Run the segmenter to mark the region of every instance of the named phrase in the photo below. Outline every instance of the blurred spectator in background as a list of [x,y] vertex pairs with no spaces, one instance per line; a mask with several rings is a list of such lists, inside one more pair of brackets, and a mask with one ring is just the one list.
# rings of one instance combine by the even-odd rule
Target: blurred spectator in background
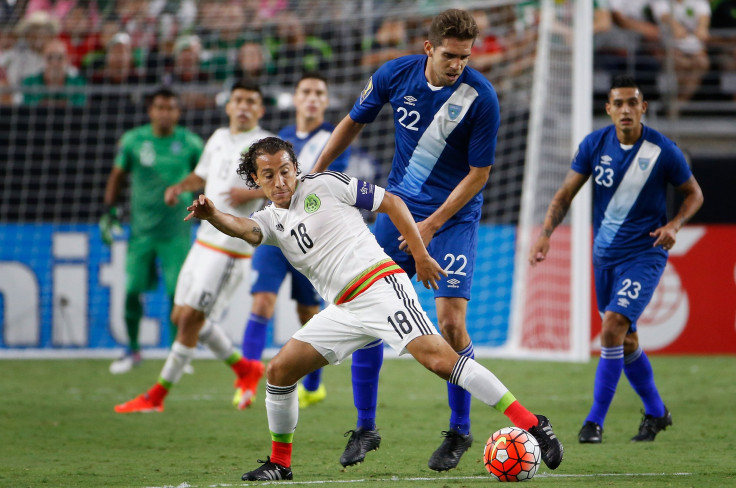
[[712,0],[711,5],[712,10],[711,21],[711,38],[709,43],[711,47],[715,69],[720,72],[720,87],[722,92],[731,95],[736,101],[736,0]]
[[332,48],[324,41],[316,37],[307,35],[305,27],[300,19],[295,13],[288,11],[282,11],[276,19],[277,33],[277,46],[273,54],[275,80],[282,85],[295,85],[303,72],[311,71],[326,72],[332,57]]
[[83,106],[86,101],[86,94],[79,88],[85,85],[84,79],[77,74],[75,69],[71,69],[66,45],[61,39],[53,39],[46,44],[43,52],[44,60],[44,69],[37,74],[26,77],[22,82],[22,86],[31,90],[24,90],[23,97],[23,103],[27,105],[66,106]]
[[608,0],[594,0],[593,11],[593,32],[594,36],[601,33],[609,31],[612,27],[612,17],[610,7]]
[[[267,80],[268,73],[267,52],[265,48],[259,44],[252,42],[247,42],[241,46],[238,52],[238,63],[232,75],[228,76],[224,82],[222,91],[217,94],[215,103],[219,106],[224,106],[228,99],[231,91],[234,84],[245,79],[250,80],[260,85],[265,87]],[[264,91],[264,103],[267,105],[273,102]]]
[[31,15],[37,12],[44,12],[48,14],[58,22],[60,22],[77,3],[76,0],[28,0],[26,8],[25,15]]
[[1,55],[0,66],[4,69],[8,84],[16,88],[24,78],[39,72],[44,68],[43,50],[48,41],[57,36],[59,31],[59,23],[46,12],[38,11],[27,16],[16,25],[15,30],[18,39],[13,46]]
[[505,48],[502,40],[495,35],[488,14],[483,10],[475,10],[471,12],[478,26],[479,34],[474,43],[472,49],[472,53],[469,64],[474,68],[488,76],[493,68],[499,64],[504,58],[504,54]]
[[137,114],[137,107],[142,103],[142,94],[132,90],[124,85],[135,85],[143,83],[145,79],[144,75],[134,66],[132,45],[130,36],[124,32],[119,32],[113,36],[107,46],[104,66],[93,73],[89,80],[91,84],[97,86],[90,97],[91,104],[99,108],[101,113],[114,114]]
[[61,32],[59,36],[66,45],[69,55],[70,64],[77,68],[82,68],[87,56],[92,56],[99,45],[99,34],[93,22],[89,7],[82,4],[77,4],[71,8],[61,21]]
[[709,68],[710,62],[704,45],[709,40],[709,29],[711,13],[710,5],[707,0],[654,0],[652,4],[652,12],[659,24],[665,27],[672,41],[674,60],[674,67],[677,79],[677,98],[679,102],[685,102],[691,99],[699,87],[703,77]]
[[242,45],[238,51],[237,65],[232,75],[228,78],[230,86],[234,81],[232,80],[250,79],[262,85],[266,78],[268,69],[267,60],[267,52],[261,45],[253,42],[249,42]]
[[636,73],[638,81],[650,100],[657,97],[657,77],[664,52],[661,42],[661,35],[659,26],[655,22],[651,12],[650,0],[609,0],[613,27],[610,31],[600,34],[596,40],[599,44],[596,63],[598,67],[610,73],[618,72],[631,74]]
[[202,47],[199,37],[195,35],[185,35],[178,38],[174,46],[174,65],[172,70],[164,75],[162,81],[164,85],[173,86],[179,93],[180,99],[183,107],[201,109],[215,106],[214,94],[209,94],[206,86],[214,81],[214,77],[207,71],[203,70],[201,65]]
[[209,36],[203,39],[203,47],[212,57],[203,60],[204,68],[210,71],[216,80],[223,81],[231,73],[233,68],[238,62],[238,50],[245,43],[249,41],[260,41],[261,38],[259,32],[252,29],[247,25],[245,11],[241,2],[233,1],[228,1],[219,5],[216,12],[217,16],[212,19],[217,29],[209,32]]
[[361,59],[361,65],[369,69],[371,73],[379,66],[388,61],[401,56],[412,53],[409,44],[409,36],[407,26],[407,20],[403,18],[385,18],[381,23],[372,39],[367,44],[366,52]]
[[112,37],[106,48],[104,66],[93,73],[90,80],[92,84],[101,85],[109,85],[138,84],[144,81],[142,74],[136,68],[134,64],[131,36],[124,32],[119,32]]
[[[4,58],[7,52],[11,50],[16,41],[16,37],[10,26],[0,24],[0,105],[9,105],[13,103],[13,91],[10,85],[7,75],[4,62]],[[2,9],[0,12],[4,12]]]

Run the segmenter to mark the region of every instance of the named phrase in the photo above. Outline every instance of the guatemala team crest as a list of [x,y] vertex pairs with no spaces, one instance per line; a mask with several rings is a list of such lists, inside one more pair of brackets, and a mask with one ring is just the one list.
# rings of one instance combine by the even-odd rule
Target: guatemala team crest
[[365,99],[369,96],[373,89],[372,76],[371,76],[368,81],[366,85],[362,91],[360,97],[360,104],[362,104]]
[[310,213],[310,214],[315,212],[321,207],[321,202],[319,198],[316,194],[312,193],[307,196],[304,201],[304,208],[305,212]]
[[448,107],[448,114],[450,118],[450,120],[454,120],[458,117],[462,110],[462,106],[454,104],[449,104]]
[[644,171],[649,167],[650,162],[650,158],[639,158],[638,163],[641,170]]

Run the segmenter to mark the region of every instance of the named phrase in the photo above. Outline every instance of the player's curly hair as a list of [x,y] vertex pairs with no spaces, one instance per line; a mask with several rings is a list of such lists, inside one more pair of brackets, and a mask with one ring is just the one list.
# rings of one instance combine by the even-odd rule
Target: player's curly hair
[[440,46],[445,38],[450,38],[464,40],[475,39],[479,33],[479,29],[472,14],[464,10],[456,9],[448,9],[435,16],[430,24],[428,39],[433,46]]
[[297,175],[300,174],[299,164],[292,144],[277,137],[266,137],[256,142],[250,146],[247,152],[241,153],[237,173],[245,180],[246,186],[253,189],[259,187],[251,175],[257,174],[257,158],[264,154],[273,155],[280,151],[284,151],[288,154],[289,158],[295,165]]

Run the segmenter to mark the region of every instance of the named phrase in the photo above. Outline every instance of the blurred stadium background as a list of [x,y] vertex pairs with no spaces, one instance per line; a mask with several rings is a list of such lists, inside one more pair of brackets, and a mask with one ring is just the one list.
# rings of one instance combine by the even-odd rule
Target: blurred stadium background
[[[60,2],[45,0],[0,1],[0,330],[0,357],[115,355],[126,343],[122,311],[124,238],[109,249],[102,245],[97,227],[106,179],[112,165],[118,138],[128,129],[146,122],[145,95],[160,85],[170,86],[182,95],[185,109],[181,123],[207,139],[215,129],[228,123],[223,108],[231,82],[246,75],[261,82],[268,104],[262,126],[274,132],[293,122],[292,85],[303,71],[317,69],[330,81],[329,121],[336,123],[346,114],[371,73],[384,61],[403,54],[421,53],[429,19],[450,5],[472,10],[482,30],[469,64],[487,75],[498,91],[502,116],[495,167],[486,190],[476,275],[469,313],[469,328],[479,354],[497,355],[509,343],[516,245],[531,119],[535,110],[545,110],[541,125],[568,131],[572,103],[577,95],[592,98],[592,129],[609,123],[603,108],[611,76],[624,71],[639,78],[651,107],[646,122],[676,141],[689,158],[707,202],[680,238],[681,245],[673,250],[667,273],[640,330],[645,348],[668,353],[736,353],[736,213],[732,198],[736,126],[736,2],[725,0],[702,1],[710,10],[710,38],[701,45],[708,62],[694,83],[683,79],[676,33],[657,13],[656,2],[611,0],[595,2],[589,94],[572,91],[570,57],[576,42],[571,22],[577,4],[573,1],[494,0],[441,2],[433,0],[260,0],[99,0]],[[391,109],[384,109],[376,122],[365,129],[354,146],[348,173],[384,184],[394,151]],[[150,350],[160,350],[168,345],[165,296],[161,289],[149,295],[140,340]],[[67,46],[67,85],[52,88],[37,81],[46,67],[42,47],[57,37]],[[536,162],[544,168],[548,158],[557,164],[545,177],[545,185],[556,189],[577,143],[571,140],[543,146]],[[275,349],[290,336],[298,322],[286,297],[282,297],[268,346]],[[225,321],[233,340],[239,342],[250,305],[247,283],[241,287]],[[569,308],[569,296],[556,297],[554,285],[545,284],[531,300]],[[567,68],[535,73],[541,46],[549,50],[550,59],[567,59]],[[568,333],[542,324],[529,332],[543,347]],[[658,34],[645,36],[626,28],[638,14]],[[553,11],[545,46],[539,39],[543,7]],[[596,313],[586,331],[585,356],[596,341]],[[553,315],[548,308],[534,309],[537,317]],[[534,195],[545,208],[551,194]],[[431,296],[421,295],[427,309],[433,311]],[[676,0],[662,0],[673,8]]]

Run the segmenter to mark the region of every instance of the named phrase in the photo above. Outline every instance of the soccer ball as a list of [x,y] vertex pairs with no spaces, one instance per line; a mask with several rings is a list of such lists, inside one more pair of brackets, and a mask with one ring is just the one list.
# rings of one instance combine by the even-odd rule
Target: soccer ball
[[504,482],[513,482],[529,480],[535,475],[540,464],[541,452],[538,442],[528,431],[515,427],[506,427],[494,432],[485,445],[484,454],[485,468],[497,479]]

